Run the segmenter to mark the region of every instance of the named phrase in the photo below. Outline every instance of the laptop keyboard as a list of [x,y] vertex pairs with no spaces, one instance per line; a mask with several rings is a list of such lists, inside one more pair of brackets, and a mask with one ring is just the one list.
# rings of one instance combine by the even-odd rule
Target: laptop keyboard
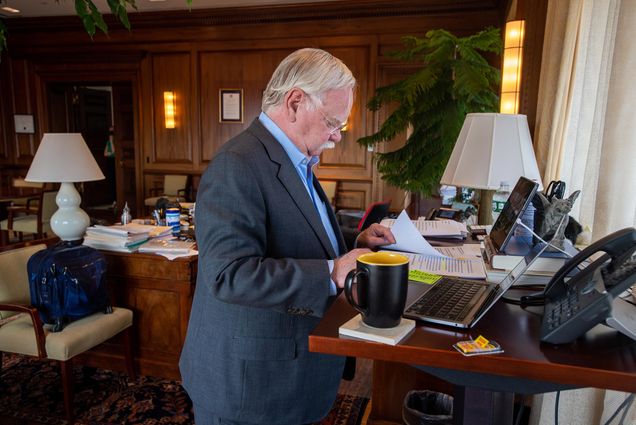
[[405,315],[412,317],[428,317],[442,319],[452,321],[462,321],[470,310],[471,302],[479,290],[484,288],[483,284],[468,280],[442,278],[428,291],[425,293],[405,311]]

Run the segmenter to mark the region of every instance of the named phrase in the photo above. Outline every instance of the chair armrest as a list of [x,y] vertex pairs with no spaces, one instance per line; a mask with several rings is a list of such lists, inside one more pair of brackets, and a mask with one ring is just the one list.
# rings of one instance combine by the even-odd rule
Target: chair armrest
[[[28,198],[26,203],[26,207],[36,211],[39,207],[40,197],[30,197],[32,198]],[[36,203],[36,206],[31,206],[32,201],[33,202]]]
[[13,206],[8,206],[7,208],[7,212],[11,215],[15,215],[20,213],[29,214],[37,214],[37,208],[27,207],[29,206],[19,206],[15,205]]
[[24,313],[28,313],[30,316],[32,324],[33,325],[36,337],[36,343],[39,357],[43,358],[47,357],[45,342],[46,338],[44,332],[42,322],[37,308],[29,305],[5,303],[0,303],[0,311],[12,311]]

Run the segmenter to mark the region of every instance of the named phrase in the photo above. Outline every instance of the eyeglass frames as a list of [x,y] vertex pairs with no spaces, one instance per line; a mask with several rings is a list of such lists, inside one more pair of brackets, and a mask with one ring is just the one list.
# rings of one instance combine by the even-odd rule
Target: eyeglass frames
[[347,126],[347,122],[341,122],[334,118],[329,118],[316,103],[316,102],[311,95],[306,94],[310,101],[323,117],[325,124],[329,130],[329,134],[330,136],[338,132],[340,132]]
[[327,117],[323,111],[321,109],[317,108],[317,109],[321,114],[322,115],[326,125],[329,130],[329,134],[330,136],[336,133],[336,132],[340,132],[347,126],[347,122],[341,122],[335,119],[336,118],[331,118]]

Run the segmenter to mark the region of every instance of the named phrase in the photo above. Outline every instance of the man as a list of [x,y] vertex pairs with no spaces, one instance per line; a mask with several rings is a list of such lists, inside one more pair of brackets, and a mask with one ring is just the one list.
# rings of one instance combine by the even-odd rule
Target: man
[[[299,425],[318,421],[327,414],[335,399],[345,358],[308,352],[308,335],[320,319],[339,288],[343,287],[346,274],[355,267],[355,258],[370,249],[355,249],[348,253],[327,198],[311,171],[327,141],[340,142],[342,129],[352,107],[355,78],[342,61],[319,49],[300,49],[284,59],[274,73],[263,95],[261,115],[244,131],[221,148],[203,175],[197,197],[196,233],[199,251],[198,277],[187,335],[180,362],[184,386],[193,400],[196,425],[219,424]],[[358,246],[373,248],[396,241],[388,228],[375,224],[358,237]]]

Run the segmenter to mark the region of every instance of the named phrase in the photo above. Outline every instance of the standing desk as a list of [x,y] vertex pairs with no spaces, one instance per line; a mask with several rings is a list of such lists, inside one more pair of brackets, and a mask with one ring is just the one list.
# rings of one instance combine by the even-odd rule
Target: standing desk
[[[636,342],[610,328],[598,325],[574,343],[556,346],[539,342],[542,308],[522,309],[518,306],[499,301],[478,323],[473,329],[465,330],[418,322],[415,330],[396,346],[339,336],[338,327],[357,314],[341,293],[329,309],[309,338],[309,350],[315,352],[360,357],[374,360],[372,409],[369,424],[390,423],[398,421],[404,389],[400,387],[402,379],[413,382],[403,370],[406,365],[412,365],[453,385],[454,397],[454,422],[468,424],[503,424],[512,422],[514,393],[531,394],[583,387],[595,387],[636,393]],[[452,348],[453,343],[481,335],[500,343],[504,353],[467,357]],[[421,292],[418,283],[410,282],[407,303]],[[393,407],[386,408],[385,399],[392,400]],[[395,371],[397,379],[393,379],[391,371]],[[396,392],[401,395],[399,399],[394,396]]]

